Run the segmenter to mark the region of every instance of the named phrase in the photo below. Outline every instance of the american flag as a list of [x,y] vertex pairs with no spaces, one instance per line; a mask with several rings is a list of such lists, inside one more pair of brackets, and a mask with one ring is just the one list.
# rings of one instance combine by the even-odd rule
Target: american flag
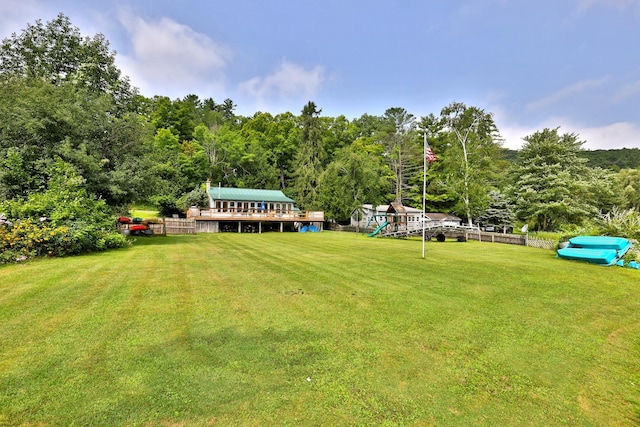
[[428,163],[432,163],[438,160],[438,156],[434,153],[427,141],[425,136],[425,158]]

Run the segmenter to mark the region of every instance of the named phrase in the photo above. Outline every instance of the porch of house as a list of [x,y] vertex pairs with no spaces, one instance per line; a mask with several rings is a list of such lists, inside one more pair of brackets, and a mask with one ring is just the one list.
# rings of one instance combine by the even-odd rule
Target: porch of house
[[196,220],[196,232],[219,232],[230,231],[245,232],[282,231],[289,230],[294,231],[304,225],[314,225],[322,230],[324,219],[324,211],[306,211],[275,209],[264,209],[240,205],[231,207],[202,209],[195,207],[188,209],[188,217]]

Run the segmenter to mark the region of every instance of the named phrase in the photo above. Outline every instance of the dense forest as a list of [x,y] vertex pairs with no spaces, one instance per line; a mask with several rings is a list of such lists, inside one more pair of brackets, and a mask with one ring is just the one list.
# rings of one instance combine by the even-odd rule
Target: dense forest
[[640,149],[636,148],[624,148],[622,149],[581,151],[580,155],[588,159],[588,165],[592,167],[597,167],[609,169],[615,171],[619,171],[623,169],[635,169],[640,167]]
[[597,218],[630,215],[635,218],[640,204],[640,155],[637,149],[585,152],[580,135],[564,133],[558,128],[540,130],[526,137],[521,151],[502,149],[500,133],[490,112],[455,101],[429,116],[416,117],[402,107],[390,107],[380,116],[366,114],[354,119],[322,116],[322,108],[310,100],[298,113],[237,115],[235,102],[188,94],[179,100],[160,95],[144,98],[115,65],[115,54],[102,34],[87,38],[62,14],[50,22],[30,24],[20,33],[4,39],[0,48],[0,212],[5,223],[22,221],[40,234],[45,226],[52,237],[81,239],[82,245],[62,251],[59,245],[46,252],[74,252],[101,245],[116,246],[123,243],[107,230],[114,215],[127,212],[132,204],[152,204],[164,213],[183,212],[188,206],[205,203],[203,185],[206,180],[225,186],[282,190],[303,209],[323,210],[329,220],[347,220],[364,203],[381,204],[396,200],[419,208],[423,202],[422,186],[425,169],[425,143],[438,159],[430,157],[426,174],[427,190],[425,196],[427,210],[455,213],[469,223],[528,224],[535,230],[559,230],[591,226]]

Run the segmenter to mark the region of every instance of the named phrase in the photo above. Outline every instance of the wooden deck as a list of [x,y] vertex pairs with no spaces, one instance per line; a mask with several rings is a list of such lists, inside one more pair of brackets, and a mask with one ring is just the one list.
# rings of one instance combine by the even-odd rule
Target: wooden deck
[[199,221],[203,220],[222,221],[245,221],[268,222],[324,222],[324,211],[294,211],[290,212],[268,211],[257,210],[253,211],[232,211],[230,210],[222,211],[214,209],[202,209],[192,208],[188,210],[188,217],[193,218]]

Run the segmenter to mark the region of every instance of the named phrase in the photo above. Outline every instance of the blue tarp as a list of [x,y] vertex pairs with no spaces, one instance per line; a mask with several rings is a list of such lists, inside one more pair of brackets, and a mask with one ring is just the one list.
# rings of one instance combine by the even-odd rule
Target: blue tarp
[[318,232],[320,231],[318,227],[314,225],[304,225],[300,230],[301,233],[312,232]]

